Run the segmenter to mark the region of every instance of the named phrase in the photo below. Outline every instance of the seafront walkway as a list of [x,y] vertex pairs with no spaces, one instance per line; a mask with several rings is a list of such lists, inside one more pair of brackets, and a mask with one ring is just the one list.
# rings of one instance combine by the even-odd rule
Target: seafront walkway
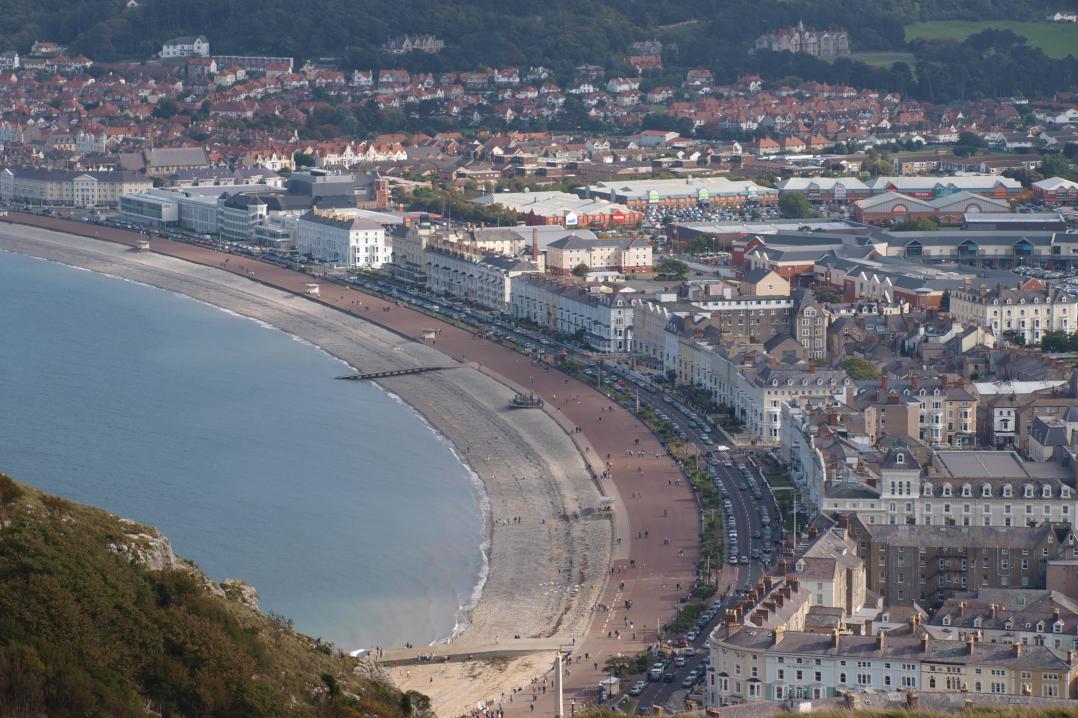
[[[586,636],[562,637],[559,644],[573,649],[575,659],[566,682],[566,696],[585,688],[593,694],[608,656],[636,654],[655,641],[657,628],[673,617],[679,600],[692,581],[699,548],[697,508],[689,486],[658,440],[639,419],[595,389],[499,344],[474,336],[474,332],[442,322],[434,347],[458,361],[475,363],[485,372],[540,396],[559,421],[581,445],[590,464],[609,467],[610,479],[599,479],[601,493],[616,496],[615,544],[610,576],[598,602],[605,609],[596,611]],[[318,298],[306,295],[310,275],[197,245],[151,238],[150,251],[240,275],[338,309],[420,342],[436,318],[349,287],[323,282]],[[136,247],[145,237],[138,233],[62,219],[10,213],[4,220]],[[553,695],[547,692],[535,705],[535,713],[551,716]],[[505,705],[507,714],[532,712],[524,700]],[[525,686],[505,686],[506,693]]]

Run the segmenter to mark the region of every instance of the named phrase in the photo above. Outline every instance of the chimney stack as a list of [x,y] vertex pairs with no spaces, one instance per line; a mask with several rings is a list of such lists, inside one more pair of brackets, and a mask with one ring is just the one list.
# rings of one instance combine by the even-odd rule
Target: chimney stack
[[922,653],[927,652],[928,648],[929,637],[927,633],[923,633],[921,636],[921,649]]
[[1014,653],[1015,657],[1020,657],[1022,650],[1022,645],[1019,641],[1015,641],[1013,645],[1014,647]]
[[832,644],[835,649],[839,649],[840,645],[840,633],[839,629],[835,628],[832,632]]
[[885,633],[882,629],[877,632],[877,651],[883,652],[885,645]]
[[889,389],[889,380],[886,372],[881,378],[881,389],[882,393],[886,395]]
[[531,259],[534,263],[538,261],[538,228],[533,226],[531,237]]
[[974,651],[975,642],[972,638],[967,640],[967,655],[973,656]]
[[967,605],[965,601],[960,601],[959,604],[959,613],[960,617],[964,617],[965,611]]
[[996,603],[990,603],[990,619],[995,622],[998,607]]
[[780,625],[775,628],[774,632],[774,636],[773,645],[778,645],[782,640],[784,636],[785,631],[784,627]]

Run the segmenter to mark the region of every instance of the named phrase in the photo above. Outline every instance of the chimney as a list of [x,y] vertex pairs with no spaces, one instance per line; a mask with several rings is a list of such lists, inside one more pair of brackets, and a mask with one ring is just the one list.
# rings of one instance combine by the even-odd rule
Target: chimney
[[813,373],[812,374],[816,373],[816,366],[814,363],[810,363],[809,368],[809,373]]
[[784,626],[777,626],[774,631],[773,635],[774,637],[773,641],[773,645],[778,645],[782,640],[784,636],[785,630]]
[[799,589],[799,582],[796,577],[788,578],[788,583],[792,592],[796,593]]
[[889,387],[889,381],[888,377],[885,373],[881,378],[881,393],[887,394]]
[[910,381],[911,390],[915,390],[919,389],[919,377],[915,374],[911,374]]
[[1078,658],[1078,651],[1072,650],[1067,651],[1067,661],[1068,665],[1074,666]]
[[915,631],[919,624],[919,615],[915,613],[912,613],[909,619],[909,623],[911,631]]
[[837,525],[840,529],[847,530],[849,529],[849,514],[843,514],[838,517]]
[[882,629],[878,631],[877,636],[876,646],[878,651],[883,652],[885,647],[885,633]]
[[872,631],[872,623],[873,623],[872,619],[865,619],[862,631],[862,635],[871,635]]
[[769,574],[764,576],[763,581],[765,588],[765,590],[770,591],[773,584],[773,577]]
[[949,378],[947,374],[941,374],[940,376],[942,389],[946,391],[949,387]]
[[815,527],[810,527],[808,531],[808,539],[815,539],[818,534],[818,529]]
[[967,655],[973,656],[974,652],[975,641],[971,638],[967,640]]
[[1015,641],[1013,645],[1014,647],[1014,653],[1015,657],[1020,657],[1022,650],[1022,645],[1019,641]]
[[990,603],[990,620],[995,621],[998,607],[997,603]]
[[788,561],[784,558],[780,558],[778,562],[778,566],[779,570],[781,576],[786,577],[788,570]]
[[960,617],[964,617],[967,605],[965,601],[961,601],[959,604],[959,613]]
[[928,648],[929,637],[927,633],[921,635],[921,653],[927,652]]
[[837,650],[840,646],[840,634],[839,629],[835,628],[832,632],[832,646]]
[[773,600],[777,608],[781,608],[784,604],[785,599],[781,590],[776,591],[773,597]]
[[536,263],[538,259],[538,228],[533,226],[531,237],[531,260]]

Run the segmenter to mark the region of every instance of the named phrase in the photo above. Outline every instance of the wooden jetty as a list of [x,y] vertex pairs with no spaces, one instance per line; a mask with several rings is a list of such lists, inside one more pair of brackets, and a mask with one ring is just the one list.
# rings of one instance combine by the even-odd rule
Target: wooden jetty
[[399,369],[376,372],[371,372],[340,376],[335,379],[342,380],[359,381],[410,375],[418,374],[455,368],[451,366],[449,367],[416,367]]

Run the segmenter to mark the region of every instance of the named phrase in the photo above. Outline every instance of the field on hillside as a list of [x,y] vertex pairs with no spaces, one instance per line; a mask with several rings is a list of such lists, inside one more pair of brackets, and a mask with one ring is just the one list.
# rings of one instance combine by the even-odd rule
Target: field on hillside
[[987,29],[1007,29],[1025,37],[1030,45],[1042,49],[1046,55],[1055,58],[1062,58],[1070,54],[1078,55],[1078,24],[1062,23],[1008,21],[1005,20],[993,20],[989,21],[935,21],[915,23],[905,28],[905,38],[907,42],[918,39],[944,39],[963,40],[968,36]]
[[898,62],[903,62],[908,64],[912,68],[916,63],[916,59],[913,53],[889,51],[866,51],[864,52],[856,52],[851,54],[851,59],[861,62],[874,67],[889,67]]

